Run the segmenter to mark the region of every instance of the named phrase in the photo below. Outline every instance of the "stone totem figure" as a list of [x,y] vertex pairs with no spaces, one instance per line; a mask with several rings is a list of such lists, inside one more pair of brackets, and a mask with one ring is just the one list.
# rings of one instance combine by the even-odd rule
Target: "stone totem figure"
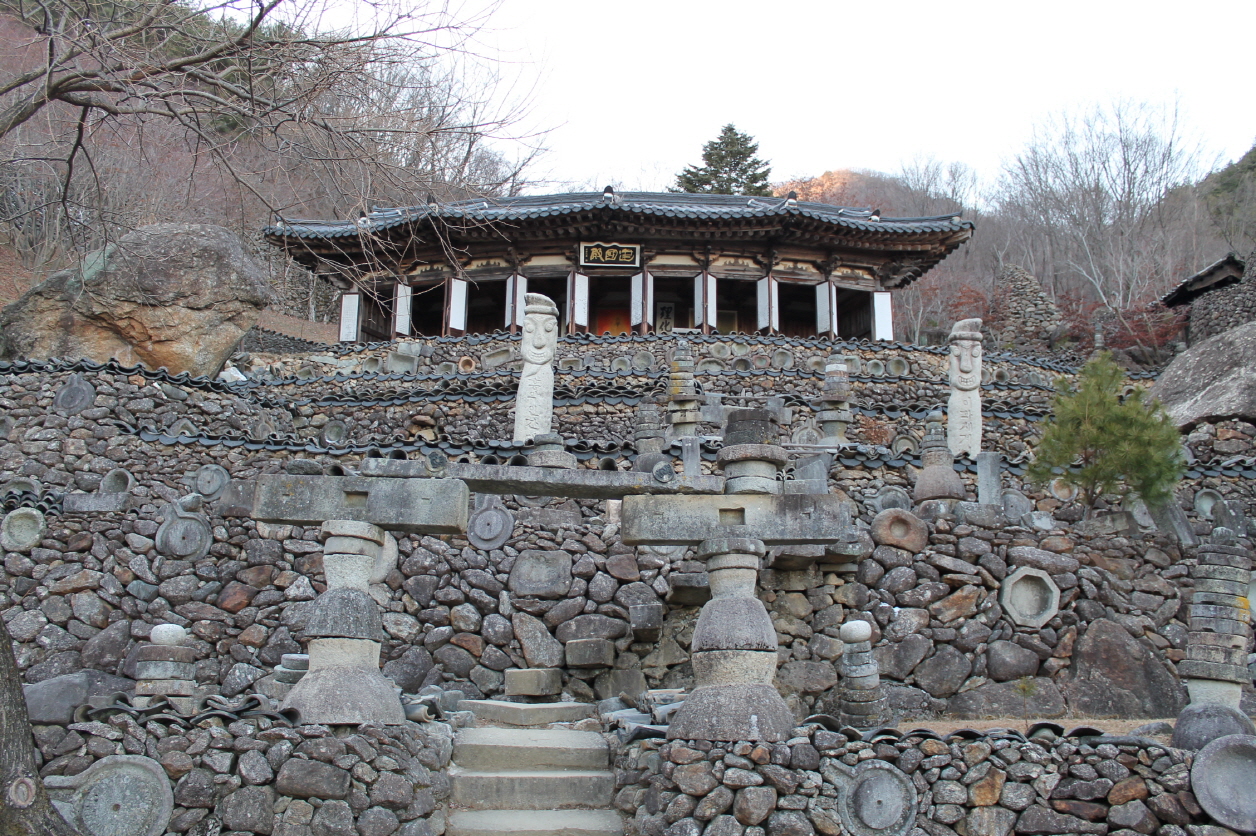
[[950,334],[949,376],[951,391],[948,403],[947,444],[953,454],[975,456],[981,449],[982,422],[980,394],[982,339],[980,319],[966,319],[955,323]]
[[558,337],[558,310],[552,300],[542,294],[528,293],[526,297],[521,349],[523,365],[516,401],[516,417],[513,438],[514,443],[522,443],[536,436],[550,433],[552,424],[554,379],[553,365]]

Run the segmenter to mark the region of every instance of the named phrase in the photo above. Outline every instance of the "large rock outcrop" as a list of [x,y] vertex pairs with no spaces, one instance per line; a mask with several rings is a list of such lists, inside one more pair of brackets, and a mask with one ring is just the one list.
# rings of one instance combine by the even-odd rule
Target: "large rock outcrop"
[[1188,428],[1202,421],[1231,418],[1256,419],[1256,377],[1251,370],[1256,364],[1256,322],[1251,322],[1212,337],[1192,347],[1172,361],[1160,376],[1151,390],[1151,394],[1162,402],[1175,424],[1181,428]]
[[265,269],[246,252],[241,238],[225,228],[209,225],[161,224],[138,228],[87,258],[76,268],[55,273],[0,313],[0,356],[9,359],[82,358],[102,362],[112,359],[198,375],[215,375],[256,320],[268,299]]
[[1096,619],[1089,627],[1073,653],[1073,678],[1063,686],[1063,693],[1073,714],[1088,717],[1131,717],[1158,718],[1175,717],[1187,703],[1185,688],[1151,649],[1133,638],[1124,627],[1108,619]]

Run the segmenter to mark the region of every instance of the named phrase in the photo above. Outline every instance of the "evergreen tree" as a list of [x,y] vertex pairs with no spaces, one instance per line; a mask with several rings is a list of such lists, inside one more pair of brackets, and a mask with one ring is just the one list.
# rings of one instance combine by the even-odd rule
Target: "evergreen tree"
[[740,132],[730,123],[723,127],[718,138],[705,144],[702,151],[703,166],[688,166],[677,176],[676,185],[669,191],[676,192],[715,194],[739,194],[753,196],[771,196],[768,180],[771,167],[757,156],[758,144],[750,135]]
[[1060,479],[1080,490],[1084,502],[1092,507],[1103,494],[1135,492],[1149,506],[1160,506],[1172,496],[1172,489],[1183,470],[1179,433],[1159,402],[1148,402],[1144,390],[1136,389],[1122,400],[1121,391],[1125,383],[1124,374],[1107,351],[1084,365],[1075,386],[1064,377],[1057,380],[1052,416],[1026,475],[1031,482],[1048,483],[1061,469]]

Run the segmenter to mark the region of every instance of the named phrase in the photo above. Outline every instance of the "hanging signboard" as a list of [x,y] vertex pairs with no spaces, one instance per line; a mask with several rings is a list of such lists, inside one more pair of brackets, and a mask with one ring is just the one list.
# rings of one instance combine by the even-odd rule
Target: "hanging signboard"
[[580,266],[617,266],[640,267],[640,245],[628,245],[615,243],[594,242],[580,244]]

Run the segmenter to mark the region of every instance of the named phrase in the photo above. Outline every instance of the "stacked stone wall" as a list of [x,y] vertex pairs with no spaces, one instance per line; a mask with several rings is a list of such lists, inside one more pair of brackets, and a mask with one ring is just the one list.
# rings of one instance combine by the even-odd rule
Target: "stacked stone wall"
[[[455,407],[473,429],[509,410],[502,402],[459,398],[418,406],[361,402],[360,379],[328,383],[321,394],[342,399],[333,405],[284,403],[263,386],[221,384],[104,369],[74,372],[9,366],[0,377],[0,487],[17,479],[36,483],[43,493],[5,493],[5,508],[39,502],[48,508],[49,530],[34,550],[4,554],[0,604],[28,683],[84,668],[133,675],[131,658],[154,624],[171,621],[190,628],[200,685],[238,695],[300,646],[303,605],[323,589],[319,529],[261,524],[207,510],[212,542],[207,557],[189,562],[161,554],[154,540],[168,503],[191,491],[186,478],[206,463],[221,465],[236,480],[281,472],[295,458],[352,468],[365,450],[318,448],[317,437],[332,421],[342,421],[348,437],[389,449],[401,422],[422,414],[407,454],[439,450],[477,460],[501,449],[439,447]],[[759,591],[773,613],[781,641],[781,682],[799,716],[831,702],[840,621],[857,613],[876,624],[878,652],[896,710],[909,716],[1005,709],[1013,670],[1035,678],[1042,713],[1105,713],[1089,695],[1102,694],[1111,677],[1083,685],[1109,654],[1132,653],[1164,677],[1116,684],[1134,696],[1118,710],[1164,715],[1169,708],[1146,701],[1152,693],[1180,693],[1170,667],[1184,640],[1183,604],[1191,555],[1149,535],[1095,537],[1079,533],[1080,510],[1022,484],[1012,469],[1004,484],[1027,489],[1038,510],[1056,514],[1056,530],[980,526],[945,517],[930,523],[928,546],[918,554],[899,554],[885,546],[851,573],[766,571]],[[567,668],[565,687],[575,697],[612,696],[639,671],[649,686],[682,687],[691,682],[688,652],[704,570],[685,549],[632,549],[619,543],[613,507],[597,501],[548,501],[506,496],[503,502],[519,519],[513,536],[500,550],[478,551],[463,538],[401,537],[398,567],[371,592],[385,612],[384,670],[410,693],[425,684],[456,682],[471,696],[500,694],[506,667],[566,665],[565,644],[573,639],[601,639],[613,645],[614,668]],[[1239,421],[1198,427],[1186,440],[1196,460],[1179,498],[1200,534],[1211,526],[1195,506],[1204,490],[1256,507],[1249,470],[1255,427]],[[912,487],[914,460],[870,449],[830,474],[830,486],[854,499],[861,521],[871,523],[883,487]],[[997,594],[1008,571],[1019,565],[1044,566],[1062,592],[1061,612],[1039,630],[1015,627],[1001,612]],[[130,511],[95,515],[61,513],[61,494],[92,490],[114,468],[126,468],[136,479]],[[606,397],[594,404],[609,426],[606,451],[624,468],[630,461],[634,403]],[[543,594],[520,594],[510,583],[515,564],[539,554],[564,557]],[[995,415],[988,419],[989,437],[1010,454],[1033,439],[1035,421]],[[659,640],[639,641],[628,626],[630,606],[660,604],[666,613]],[[74,415],[56,408],[53,401],[76,373],[96,389],[90,406]],[[589,404],[562,406],[575,426]],[[590,445],[580,466],[596,467],[600,453]],[[964,470],[969,499],[975,499],[975,473]],[[185,420],[195,435],[172,434]],[[992,651],[1004,668],[991,674]],[[714,448],[702,466],[713,473]]]
[[1200,294],[1191,302],[1189,320],[1190,343],[1195,344],[1256,319],[1256,252],[1247,258],[1242,280],[1237,284]]
[[138,720],[120,713],[101,721],[35,726],[36,758],[41,777],[78,775],[97,763],[116,755],[144,755],[158,762],[169,778],[175,804],[165,832],[203,836],[226,832],[267,836],[326,836],[356,832],[361,836],[433,836],[444,832],[453,730],[441,723],[395,727],[364,725],[349,733],[314,724],[292,728],[262,718],[204,722],[191,727],[161,719]]
[[[628,836],[830,836],[876,832],[938,836],[1007,836],[1011,834],[1152,834],[1178,836],[1224,833],[1203,813],[1191,789],[1192,755],[1144,737],[1025,738],[1019,732],[940,738],[936,735],[887,737],[870,742],[806,725],[785,743],[682,741],[647,741],[624,748],[617,757],[617,806],[628,818]],[[858,793],[856,781],[876,768],[889,774]]]

